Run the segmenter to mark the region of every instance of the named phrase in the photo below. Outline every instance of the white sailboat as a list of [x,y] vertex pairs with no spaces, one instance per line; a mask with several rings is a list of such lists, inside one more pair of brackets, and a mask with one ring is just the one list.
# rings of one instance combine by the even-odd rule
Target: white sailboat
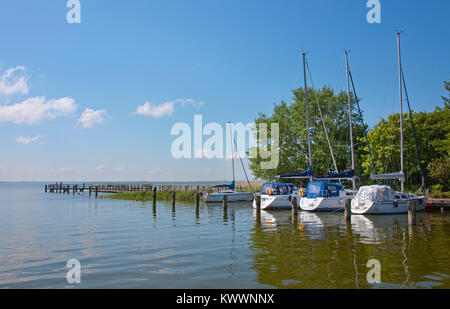
[[228,188],[228,190],[226,189],[222,191],[218,192],[211,193],[206,195],[205,200],[206,203],[220,203],[224,200],[224,195],[227,195],[227,201],[230,202],[249,202],[253,201],[253,193],[251,192],[241,192],[234,189],[234,182],[231,184],[223,188]]
[[[271,210],[278,209],[291,209],[292,207],[291,201],[293,196],[300,198],[299,191],[292,183],[268,182],[263,185],[260,193],[261,195],[261,209]],[[275,178],[280,179],[291,179],[308,178],[312,180],[312,170],[311,147],[310,137],[309,114],[307,91],[306,71],[305,64],[306,62],[305,53],[303,53],[303,65],[304,77],[306,114],[309,160],[309,168],[305,172],[298,174],[292,174],[280,175]],[[256,200],[253,205],[256,209]]]
[[351,199],[356,195],[356,191],[344,189],[342,184],[336,183],[331,183],[323,181],[313,181],[309,182],[304,196],[300,200],[300,209],[307,211],[342,211],[345,205],[345,201]]
[[[348,104],[349,111],[350,135],[352,169],[346,172],[338,173],[336,162],[334,158],[333,151],[328,137],[327,132],[318,100],[316,97],[316,99],[329,146],[331,155],[335,166],[336,173],[325,176],[315,178],[315,181],[310,181],[307,186],[304,196],[300,198],[299,205],[302,210],[309,211],[336,211],[343,210],[345,205],[345,200],[352,199],[356,193],[355,186],[355,178],[354,167],[355,169],[354,152],[352,126],[352,112],[350,92],[349,81],[349,70],[347,56],[347,52],[346,50],[345,55],[347,70]],[[338,180],[351,180],[353,185],[353,190],[348,190],[344,189],[343,184],[327,182],[325,181],[336,181]],[[306,87],[306,71],[305,73],[305,89]],[[309,72],[311,80],[312,81],[311,73]],[[309,155],[311,156],[311,151]]]
[[390,186],[382,185],[374,185],[370,186],[365,186],[361,187],[352,202],[352,213],[357,214],[404,214],[408,213],[408,203],[412,201],[416,202],[416,211],[423,211],[425,208],[425,197],[419,197],[414,194],[394,192]]
[[[261,198],[261,209],[266,210],[284,210],[292,208],[291,204],[292,196],[296,194],[297,190],[294,184],[290,183],[270,182],[266,182],[262,187],[260,192]],[[256,208],[256,201],[253,202],[253,207]]]
[[[230,184],[226,185],[217,185],[210,188],[213,189],[222,189],[221,191],[217,192],[210,193],[206,195],[205,200],[206,203],[219,203],[223,201],[225,195],[227,195],[227,202],[249,202],[253,201],[254,197],[253,192],[241,192],[235,189],[235,181],[234,158],[234,153],[232,150],[232,166],[233,180]],[[234,141],[232,134],[231,128],[230,124],[230,141]],[[241,161],[242,166],[247,178],[244,166]],[[248,177],[247,181],[250,187],[251,187]],[[233,150],[233,143],[231,148]]]
[[[423,211],[425,208],[425,196],[418,196],[414,194],[404,193],[404,182],[405,182],[403,157],[403,127],[402,80],[405,87],[406,85],[401,64],[400,43],[400,33],[397,32],[398,53],[399,75],[400,103],[400,126],[401,168],[400,172],[387,174],[376,175],[372,175],[371,179],[375,180],[398,179],[401,183],[401,192],[394,192],[390,186],[382,186],[378,185],[366,186],[361,187],[352,202],[351,211],[356,214],[391,214],[408,213],[408,203],[413,202],[416,206],[416,211]],[[424,180],[422,168],[421,167],[422,177],[423,186]],[[420,156],[419,154],[419,165],[420,163]],[[406,94],[406,86],[405,91]]]

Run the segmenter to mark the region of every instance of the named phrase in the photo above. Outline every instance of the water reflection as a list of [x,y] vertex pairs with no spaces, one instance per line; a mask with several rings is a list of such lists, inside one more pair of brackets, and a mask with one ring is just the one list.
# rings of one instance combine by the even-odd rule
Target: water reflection
[[[82,288],[315,288],[450,287],[449,273],[450,215],[437,213],[417,215],[417,226],[409,227],[406,216],[353,216],[350,221],[345,220],[342,213],[299,213],[294,217],[291,211],[260,212],[258,216],[250,204],[229,205],[225,211],[221,203],[214,205],[202,205],[197,209],[194,204],[177,203],[174,211],[170,202],[159,202],[153,207],[152,203],[88,198],[87,194],[78,196],[53,194],[44,194],[40,185],[0,184],[0,287],[39,288],[66,288],[66,263],[69,258],[78,258],[82,265]],[[381,277],[383,284],[369,285],[366,280],[368,269],[366,265],[369,259],[378,259],[382,265]]]
[[[409,227],[406,215],[379,216],[352,216],[351,221],[347,222],[342,214],[332,213],[314,213],[300,212],[298,226],[291,225],[292,215],[290,211],[261,211],[261,223],[257,219],[251,235],[253,266],[258,275],[258,281],[263,284],[267,284],[282,288],[361,288],[384,287],[430,287],[443,284],[448,286],[448,277],[434,275],[430,277],[430,273],[449,274],[448,263],[438,262],[429,259],[429,255],[448,255],[448,250],[442,250],[438,245],[444,236],[448,245],[449,225],[430,225],[428,214],[418,215],[418,226]],[[382,284],[373,285],[367,283],[366,277],[369,270],[366,265],[370,259],[377,259],[381,262]]]

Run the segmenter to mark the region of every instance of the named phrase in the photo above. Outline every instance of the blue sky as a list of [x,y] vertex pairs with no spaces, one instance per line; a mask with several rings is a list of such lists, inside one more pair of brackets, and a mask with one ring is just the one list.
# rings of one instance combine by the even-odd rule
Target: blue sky
[[[350,63],[367,122],[372,126],[381,118],[398,111],[397,68],[395,32],[402,29],[402,55],[410,99],[415,110],[428,111],[442,105],[443,81],[450,79],[450,41],[448,37],[450,5],[448,1],[381,1],[381,24],[370,24],[365,20],[368,9],[364,0],[338,1],[331,0],[315,1],[286,0],[282,1],[231,0],[165,1],[131,1],[81,0],[81,24],[68,24],[66,1],[16,1],[3,1],[0,5],[0,77],[11,74],[2,93],[0,86],[0,139],[0,180],[5,181],[109,181],[145,180],[178,181],[223,180],[231,178],[230,162],[223,160],[174,160],[169,148],[176,137],[170,135],[171,127],[177,122],[193,123],[193,114],[203,114],[203,122],[252,122],[259,111],[269,113],[276,102],[291,99],[291,89],[302,86],[301,51],[306,50],[316,86],[328,85],[337,89],[345,89],[344,49],[350,49]],[[25,102],[40,109],[24,115],[18,110]],[[139,105],[149,115],[136,115]],[[146,102],[159,109],[144,108]],[[243,174],[239,169],[237,176],[242,180]]]

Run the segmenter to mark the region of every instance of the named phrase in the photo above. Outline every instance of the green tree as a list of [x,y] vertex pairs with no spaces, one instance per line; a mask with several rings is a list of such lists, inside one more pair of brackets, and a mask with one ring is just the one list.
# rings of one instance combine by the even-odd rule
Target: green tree
[[[316,95],[322,110],[326,126],[336,159],[338,170],[343,171],[351,168],[348,109],[348,101],[346,92],[335,93],[330,87],[324,87],[320,90],[308,89],[309,112],[310,118],[310,127],[315,128],[311,134],[313,169],[315,175],[322,175],[335,171],[320,116]],[[282,102],[274,105],[272,115],[259,114],[255,121],[257,128],[260,123],[267,123],[269,128],[271,123],[279,123],[280,129],[280,141],[279,146],[280,162],[277,168],[272,170],[262,170],[260,164],[263,160],[260,156],[250,160],[250,167],[257,178],[268,180],[272,179],[277,175],[285,173],[302,172],[306,170],[309,164],[308,159],[307,131],[306,118],[306,108],[303,88],[292,90],[293,94],[292,103]],[[364,142],[356,138],[363,135],[364,126],[357,112],[353,109],[353,133],[356,151],[356,165],[357,175],[361,175],[363,170],[357,159],[365,153]]]
[[[428,173],[426,176],[428,185],[439,184],[443,185],[442,180],[445,174],[443,171],[448,167],[448,160],[450,152],[450,108],[444,97],[444,108],[438,107],[432,112],[428,113],[423,112],[417,113],[412,112],[413,121],[415,125],[419,149],[421,155],[422,163]],[[378,173],[383,173],[396,172],[400,170],[400,117],[398,113],[388,116],[388,119],[381,119],[379,123],[370,131],[368,135],[373,154],[375,165]],[[403,123],[404,125],[404,156],[406,185],[409,190],[417,190],[421,185],[421,177],[412,130],[409,118],[409,114],[405,114]],[[364,173],[367,177],[372,171],[369,156],[363,154],[362,157]],[[399,182],[390,182],[395,188],[399,188]],[[446,83],[447,90],[449,90],[448,83]],[[448,181],[446,185],[448,191]]]
[[449,93],[447,97],[441,97],[443,98],[445,107],[449,107],[450,101],[450,80],[448,81],[444,81],[445,88]]

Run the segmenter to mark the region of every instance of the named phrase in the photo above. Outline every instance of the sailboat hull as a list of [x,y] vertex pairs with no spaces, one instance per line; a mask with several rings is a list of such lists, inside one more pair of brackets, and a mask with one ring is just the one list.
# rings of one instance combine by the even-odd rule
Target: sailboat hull
[[305,211],[324,211],[322,212],[331,211],[343,211],[345,204],[345,200],[350,198],[340,197],[335,197],[321,198],[323,197],[316,198],[312,198],[302,197],[300,200],[300,208]]
[[[261,209],[264,210],[283,210],[290,209],[292,208],[291,203],[292,196],[290,195],[261,195]],[[256,201],[253,202],[253,207],[256,208]]]
[[227,201],[230,202],[252,202],[254,197],[252,192],[244,192],[232,191],[230,192],[221,192],[208,194],[205,198],[205,202],[208,203],[219,203],[223,202],[223,199],[224,195],[227,195]]
[[426,205],[424,196],[412,199],[407,200],[389,201],[376,201],[372,202],[366,201],[360,204],[357,199],[352,200],[352,213],[357,214],[408,214],[408,201],[416,201],[416,212],[424,211]]

